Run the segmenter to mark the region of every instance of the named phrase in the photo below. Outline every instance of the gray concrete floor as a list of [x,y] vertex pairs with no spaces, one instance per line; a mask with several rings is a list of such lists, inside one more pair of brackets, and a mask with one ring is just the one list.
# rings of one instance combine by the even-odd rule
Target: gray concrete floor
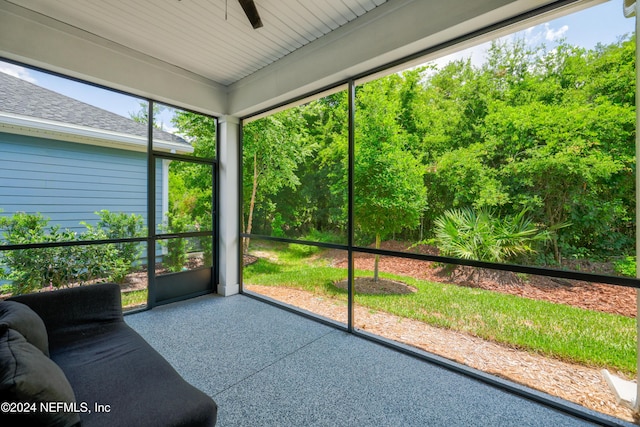
[[129,315],[124,319],[168,360],[185,379],[212,397],[219,405],[218,426],[555,426],[576,426],[595,425],[462,375],[243,295],[238,295],[225,298],[211,295],[155,308],[149,311]]

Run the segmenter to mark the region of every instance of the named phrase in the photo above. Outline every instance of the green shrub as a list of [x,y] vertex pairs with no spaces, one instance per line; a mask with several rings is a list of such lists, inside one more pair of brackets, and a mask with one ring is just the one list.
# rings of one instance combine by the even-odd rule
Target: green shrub
[[[142,253],[142,246],[140,242],[128,242],[93,246],[86,247],[88,252],[94,251],[92,259],[102,259],[102,263],[90,263],[87,268],[94,269],[94,277],[100,277],[120,283],[125,279],[126,275],[135,270],[135,265]],[[82,234],[83,240],[119,239],[138,237],[144,237],[146,232],[142,215],[119,213],[113,213],[107,210],[102,210],[96,213],[100,218],[95,227],[82,221],[88,231]]]
[[341,243],[345,243],[346,239],[346,235],[341,235],[334,232],[319,231],[315,229],[311,229],[307,235],[306,240],[325,243],[335,243],[339,244]]
[[636,256],[627,256],[620,260],[614,262],[614,268],[615,272],[621,275],[632,277],[636,277]]
[[[161,242],[168,252],[163,255],[163,266],[172,272],[178,272],[183,270],[187,261],[189,251],[191,247],[187,238],[172,238]],[[172,233],[179,233],[192,231],[193,227],[191,223],[191,219],[185,214],[171,212],[167,214],[168,224],[166,228],[167,232]]]
[[[211,266],[213,262],[213,239],[211,235],[205,235],[186,238],[172,238],[160,241],[161,246],[167,251],[163,254],[162,266],[171,272],[179,272],[184,270],[188,259],[189,252],[203,251],[203,261],[205,266]],[[181,233],[197,231],[201,231],[201,224],[205,224],[207,230],[213,225],[211,215],[207,214],[193,218],[192,216],[186,213],[173,209],[167,215],[167,224],[160,228],[166,233]]]
[[[197,238],[197,243],[200,249],[203,253],[203,261],[205,266],[213,265],[213,239],[211,235],[206,236],[202,236]],[[206,224],[208,228],[213,227],[213,223],[211,214],[207,213],[202,217],[198,217],[194,226],[196,230],[200,230],[200,224]]]
[[[0,252],[0,261],[4,268],[0,270],[0,279],[10,281],[13,294],[17,294],[31,292],[45,286],[59,287],[67,283],[73,278],[79,276],[81,272],[79,266],[82,252],[80,247],[53,247],[49,248],[27,249]],[[68,230],[60,230],[60,226],[52,226],[47,233],[48,220],[39,214],[30,214],[19,212],[12,216],[0,218],[0,229],[4,229],[3,238],[7,244],[16,244],[47,243],[77,240],[77,236],[75,232]]]
[[[121,213],[112,213],[105,209],[95,213],[101,217],[96,226],[105,231],[105,233],[108,239],[120,239],[146,236],[146,231],[144,225],[144,220],[141,215]],[[129,264],[132,264],[139,259],[142,250],[140,242],[128,242],[124,243],[119,243],[115,244],[118,256]]]
[[289,253],[295,258],[305,258],[311,256],[319,251],[319,247],[311,245],[299,244],[292,243],[288,245]]
[[[292,243],[288,245],[288,254],[290,258],[295,259],[305,258],[314,255],[320,251],[319,247],[311,245]],[[332,243],[344,243],[344,238],[334,233],[327,232],[323,232],[313,229],[312,228],[304,239],[311,242]]]
[[[10,280],[10,292],[17,294],[32,292],[46,286],[57,288],[67,286],[72,283],[84,283],[95,280],[122,281],[127,274],[131,272],[140,254],[139,243],[124,243],[76,246],[64,246],[14,250],[0,252],[0,280]],[[85,224],[87,231],[79,235],[74,231],[67,229],[62,230],[59,225],[48,226],[49,220],[38,213],[34,214],[19,212],[9,217],[0,217],[0,229],[4,230],[2,235],[7,244],[23,244],[52,243],[132,237],[145,235],[142,217],[134,215],[116,214],[102,211],[98,213],[100,220],[96,226]]]
[[286,237],[286,235],[284,229],[286,225],[286,224],[280,213],[276,213],[271,224],[271,228],[272,230],[271,235],[275,237]]
[[526,215],[526,209],[514,216],[498,217],[491,211],[482,209],[478,211],[468,208],[447,210],[443,215],[434,221],[435,229],[435,237],[434,241],[439,248],[442,255],[492,262],[501,262],[512,261],[524,255],[536,253],[535,244],[550,240],[550,233],[546,231],[540,231]]

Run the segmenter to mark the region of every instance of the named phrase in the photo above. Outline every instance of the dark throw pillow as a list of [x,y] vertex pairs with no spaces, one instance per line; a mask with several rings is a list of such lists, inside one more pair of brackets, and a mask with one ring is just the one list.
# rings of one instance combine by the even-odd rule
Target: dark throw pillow
[[[74,406],[75,398],[72,388],[60,367],[24,338],[21,334],[5,325],[0,325],[0,402],[3,406],[0,412],[0,426],[16,425],[27,426],[32,425],[56,427],[63,427],[79,425],[80,417],[77,412],[73,412],[78,406]],[[40,403],[54,402],[58,405],[50,409],[42,408]],[[12,413],[17,409],[23,409],[20,413]],[[28,412],[24,410],[27,403]]]
[[38,348],[44,355],[49,356],[48,336],[46,328],[42,319],[27,305],[13,301],[0,301],[0,325],[5,324],[9,328],[18,332],[31,344]]

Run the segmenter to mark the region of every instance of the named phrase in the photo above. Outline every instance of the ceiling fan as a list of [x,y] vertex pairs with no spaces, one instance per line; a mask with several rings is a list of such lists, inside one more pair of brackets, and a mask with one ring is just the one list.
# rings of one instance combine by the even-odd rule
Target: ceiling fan
[[254,30],[263,26],[263,25],[255,4],[253,0],[238,0],[240,4],[251,24]]

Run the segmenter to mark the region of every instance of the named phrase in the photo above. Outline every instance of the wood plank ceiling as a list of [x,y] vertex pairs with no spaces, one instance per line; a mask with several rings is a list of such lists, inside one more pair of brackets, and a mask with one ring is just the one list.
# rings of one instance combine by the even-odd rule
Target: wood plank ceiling
[[256,30],[252,28],[237,0],[9,0],[18,5],[171,64],[190,71],[227,86],[249,75],[383,4],[385,0],[255,0],[264,26]]

